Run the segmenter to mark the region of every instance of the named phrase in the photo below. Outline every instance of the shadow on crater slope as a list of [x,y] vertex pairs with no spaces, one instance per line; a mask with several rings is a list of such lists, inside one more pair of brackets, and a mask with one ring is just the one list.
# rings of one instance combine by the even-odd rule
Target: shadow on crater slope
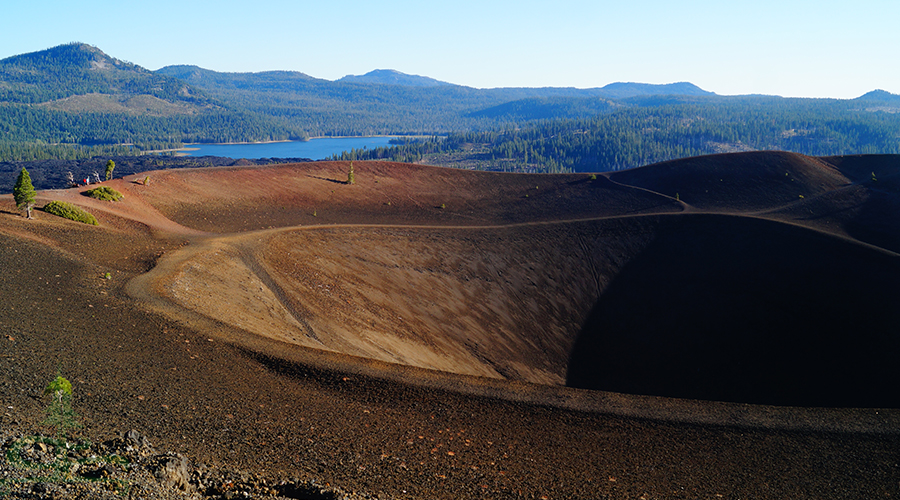
[[891,381],[900,379],[900,366],[895,362],[900,342],[896,327],[900,322],[900,263],[894,254],[799,227],[752,218],[708,214],[663,217],[652,242],[622,269],[595,305],[576,340],[568,367],[567,384],[575,387],[686,398],[797,406],[898,407],[900,396]]

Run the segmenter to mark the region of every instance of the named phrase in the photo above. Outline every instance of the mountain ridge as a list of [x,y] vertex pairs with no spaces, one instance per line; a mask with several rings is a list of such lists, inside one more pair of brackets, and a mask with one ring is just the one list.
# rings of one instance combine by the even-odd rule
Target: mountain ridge
[[[363,75],[348,75],[333,81],[314,77],[303,72],[290,70],[277,70],[257,72],[220,72],[193,65],[169,65],[156,70],[149,70],[138,65],[110,56],[96,46],[78,42],[73,42],[42,50],[13,56],[0,60],[0,75],[8,83],[12,72],[22,81],[46,76],[48,70],[67,72],[78,69],[84,71],[111,72],[122,71],[147,75],[165,76],[187,82],[210,78],[247,80],[256,77],[286,77],[294,80],[324,83],[374,83],[390,85],[418,87],[453,87],[474,88],[435,79],[427,76],[408,74],[392,69],[375,69]],[[485,91],[508,90],[531,90],[539,94],[564,92],[572,94],[586,93],[612,99],[623,99],[632,97],[661,95],[712,96],[719,95],[714,92],[705,90],[690,82],[680,82],[661,84],[618,81],[599,87],[583,88],[561,87],[503,87],[476,89]],[[881,100],[900,101],[900,96],[877,88],[859,97],[854,100]],[[25,71],[21,69],[24,64],[41,71]],[[196,90],[182,87],[180,91],[186,94]],[[4,100],[9,98],[0,93],[0,99]],[[20,66],[18,72],[8,70]],[[164,81],[154,80],[158,85]]]
[[698,96],[706,96],[717,95],[713,92],[707,91],[689,82],[681,82],[665,84],[652,84],[633,82],[614,82],[600,88],[606,97],[619,99],[632,97],[658,95],[675,95]]
[[371,83],[422,87],[445,86],[453,84],[424,76],[407,74],[393,69],[377,69],[362,75],[347,75],[335,81],[337,82],[360,83]]
[[24,54],[0,60],[0,101],[31,104],[51,101],[78,95],[97,94],[137,96],[148,95],[172,102],[187,102],[198,105],[212,104],[209,98],[202,92],[176,79],[150,71],[135,64],[111,57],[98,48],[84,43],[75,42],[40,51]]

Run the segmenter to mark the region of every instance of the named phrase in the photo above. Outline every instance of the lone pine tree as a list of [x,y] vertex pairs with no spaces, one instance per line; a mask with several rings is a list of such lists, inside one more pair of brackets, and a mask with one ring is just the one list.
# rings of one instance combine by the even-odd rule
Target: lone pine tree
[[16,203],[17,208],[26,210],[27,219],[32,219],[32,210],[36,201],[36,193],[27,170],[23,167],[19,174],[13,190],[14,199]]
[[105,179],[108,181],[112,179],[113,171],[115,167],[115,162],[111,159],[106,162]]
[[72,407],[71,401],[73,392],[71,383],[61,375],[57,375],[55,379],[48,384],[43,394],[52,396],[52,400],[46,411],[46,418],[43,423],[56,429],[57,437],[63,437],[68,431],[82,427],[78,421],[78,416]]

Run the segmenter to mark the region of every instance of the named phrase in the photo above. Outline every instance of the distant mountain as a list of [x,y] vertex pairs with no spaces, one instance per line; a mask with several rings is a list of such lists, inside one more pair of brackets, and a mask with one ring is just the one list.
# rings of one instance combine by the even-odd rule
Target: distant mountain
[[98,105],[124,101],[137,96],[147,96],[170,103],[190,104],[194,106],[204,106],[212,104],[207,96],[181,81],[164,75],[154,73],[139,66],[110,57],[97,48],[83,43],[72,43],[45,50],[0,60],[0,102],[35,104],[95,95],[116,96],[113,100],[93,99]]
[[600,93],[605,97],[612,99],[622,99],[634,97],[648,96],[667,95],[698,96],[711,96],[716,95],[712,92],[706,91],[691,83],[685,82],[666,84],[655,84],[635,83],[615,82],[607,85],[599,89]]
[[900,95],[890,93],[881,89],[871,91],[853,100],[856,101],[865,101],[882,102],[900,104]]
[[301,127],[261,114],[248,112],[240,107],[220,100],[182,80],[113,58],[95,47],[81,43],[70,43],[45,50],[0,60],[0,154],[0,158],[29,160],[59,157],[76,158],[101,154],[122,154],[143,150],[171,149],[187,142],[223,142],[258,141],[306,138]]
[[[473,112],[468,116],[520,121],[566,118],[583,118],[610,112],[626,106],[647,107],[668,104],[681,104],[711,97],[720,97],[689,83],[678,83],[661,85],[636,83],[613,83],[601,88],[583,89],[564,89],[560,88],[530,89],[540,93],[536,96],[514,100],[492,107]],[[493,89],[513,91],[518,89]]]
[[192,66],[169,66],[157,71],[162,74],[183,79],[219,100],[235,107],[272,118],[286,124],[303,126],[309,136],[346,135],[389,135],[445,133],[451,131],[471,128],[473,120],[463,118],[464,113],[526,96],[519,93],[496,93],[454,85],[427,86],[374,84],[339,80],[335,81],[314,78],[302,73],[281,71],[257,73],[221,73]]
[[[654,84],[615,82],[600,88],[588,89],[545,88],[541,89],[530,89],[538,92],[540,97],[556,96],[561,91],[583,95],[597,95],[611,99],[623,99],[632,97],[666,95],[697,96],[713,96],[713,92],[706,91],[691,83],[685,82],[666,84]],[[394,70],[375,70],[360,76],[348,75],[336,81],[346,83],[366,83],[420,87],[453,86],[454,84],[419,75],[410,75]],[[515,91],[521,88],[485,89],[488,90],[504,90]]]
[[191,65],[175,65],[163,67],[154,73],[178,79],[195,86],[202,88],[225,88],[251,90],[278,90],[291,91],[295,90],[300,86],[305,86],[309,84],[324,84],[331,83],[327,80],[315,78],[300,72],[288,71],[272,71],[252,73],[228,73],[218,72]]
[[448,86],[452,84],[427,77],[406,74],[395,70],[387,69],[378,69],[360,76],[353,75],[349,75],[337,80],[338,82],[349,83],[377,84],[394,85],[417,87],[425,87]]

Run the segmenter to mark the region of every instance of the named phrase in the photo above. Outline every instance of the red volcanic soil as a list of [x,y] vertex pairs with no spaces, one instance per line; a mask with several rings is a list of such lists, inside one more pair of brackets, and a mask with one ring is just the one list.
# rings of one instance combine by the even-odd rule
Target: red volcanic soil
[[78,203],[100,219],[96,228],[38,212],[32,222],[16,213],[10,195],[0,199],[0,286],[5,301],[0,309],[0,426],[40,430],[43,386],[59,371],[75,383],[75,403],[89,437],[137,427],[161,447],[183,452],[193,460],[281,478],[311,479],[383,498],[874,498],[900,495],[900,393],[896,390],[900,285],[900,157],[813,158],[787,153],[749,153],[688,159],[610,174],[534,175],[482,173],[384,162],[355,162],[356,184],[346,185],[348,163],[332,162],[151,172],[149,186],[125,178],[105,183],[126,194],[120,203],[91,200],[75,189],[39,192],[39,205],[54,198]]

